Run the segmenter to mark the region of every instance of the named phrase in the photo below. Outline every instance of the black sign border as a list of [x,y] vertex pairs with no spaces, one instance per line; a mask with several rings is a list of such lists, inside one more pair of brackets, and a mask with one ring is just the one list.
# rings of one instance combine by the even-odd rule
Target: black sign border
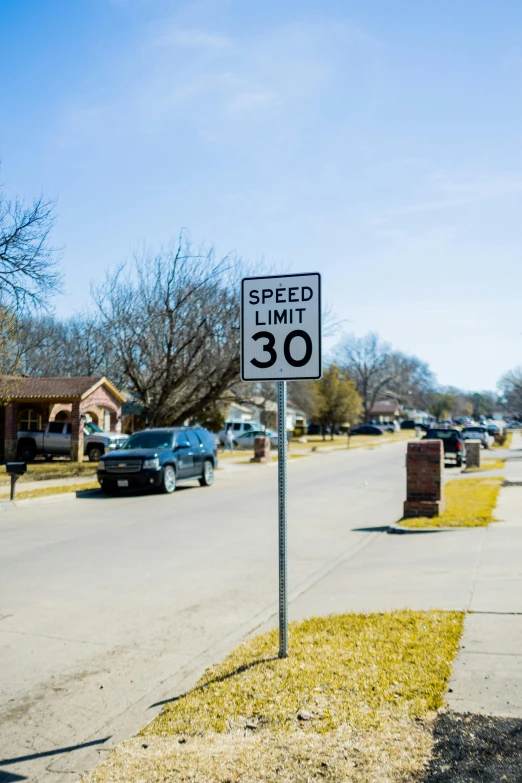
[[[317,272],[308,272],[306,273],[283,273],[275,275],[265,275],[242,278],[241,283],[241,306],[240,339],[241,343],[240,360],[240,377],[243,382],[286,381],[315,380],[319,380],[322,376],[322,286],[321,273]],[[280,377],[282,376],[247,379],[243,377],[244,363],[244,285],[245,281],[288,278],[307,277],[315,274],[318,278],[319,308],[318,338],[319,342],[319,368],[320,374],[317,376],[304,376],[299,378],[291,377]]]

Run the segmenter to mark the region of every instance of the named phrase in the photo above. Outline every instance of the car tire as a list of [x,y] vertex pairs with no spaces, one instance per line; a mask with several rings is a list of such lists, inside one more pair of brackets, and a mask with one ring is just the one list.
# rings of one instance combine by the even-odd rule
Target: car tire
[[18,452],[20,459],[24,462],[28,463],[33,462],[36,456],[37,451],[35,442],[31,440],[23,441],[18,448]]
[[203,475],[199,480],[200,486],[211,486],[214,481],[214,468],[213,464],[211,460],[208,459],[204,461],[203,470]]
[[87,455],[90,462],[99,462],[101,456],[105,453],[105,449],[101,446],[95,445],[88,448]]
[[176,488],[176,471],[173,465],[168,465],[163,468],[160,488],[162,493],[166,494],[170,494],[174,492]]

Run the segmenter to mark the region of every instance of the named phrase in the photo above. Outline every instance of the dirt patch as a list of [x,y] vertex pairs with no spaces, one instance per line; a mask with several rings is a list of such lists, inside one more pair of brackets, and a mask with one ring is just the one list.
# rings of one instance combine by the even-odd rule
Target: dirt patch
[[421,779],[422,783],[520,783],[522,779],[522,720],[481,715],[444,712],[439,715],[434,726],[434,745],[432,758],[427,772]]

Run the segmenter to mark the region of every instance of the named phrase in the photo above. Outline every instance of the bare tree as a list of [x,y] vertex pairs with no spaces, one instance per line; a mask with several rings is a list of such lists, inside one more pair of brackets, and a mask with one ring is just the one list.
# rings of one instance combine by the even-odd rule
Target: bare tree
[[25,316],[19,319],[17,331],[21,362],[21,368],[28,376],[78,376],[107,375],[117,384],[121,382],[122,376],[120,363],[111,341],[98,315],[86,312],[77,314],[69,318],[60,320],[51,315]]
[[428,364],[417,357],[394,351],[389,356],[390,375],[391,379],[385,393],[397,400],[401,407],[412,408],[426,408],[431,400],[431,395],[436,385],[436,379]]
[[498,384],[498,387],[501,394],[504,407],[513,415],[521,416],[522,410],[522,366],[509,371],[502,376]]
[[46,304],[50,295],[61,290],[61,276],[55,262],[56,252],[49,244],[49,235],[54,223],[54,204],[41,197],[37,198],[29,205],[17,198],[12,199],[6,198],[0,191],[0,304],[14,312],[18,312]]
[[239,375],[239,300],[241,263],[228,258],[216,262],[213,250],[195,252],[182,234],[178,244],[155,255],[147,251],[108,275],[106,281],[94,291],[104,328],[118,356],[125,385],[142,404],[148,425],[176,424],[208,415]]
[[345,335],[337,349],[337,361],[340,367],[346,370],[355,383],[359,394],[362,398],[364,422],[368,424],[371,414],[371,410],[377,400],[390,385],[394,377],[394,373],[390,359],[391,347],[388,343],[381,341],[377,333],[369,333],[359,338],[352,334]]

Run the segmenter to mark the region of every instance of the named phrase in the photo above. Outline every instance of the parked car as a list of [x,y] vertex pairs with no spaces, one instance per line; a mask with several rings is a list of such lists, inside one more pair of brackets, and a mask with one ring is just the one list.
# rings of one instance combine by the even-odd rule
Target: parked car
[[407,430],[419,428],[425,432],[429,429],[429,425],[413,420],[405,420],[401,422],[400,427],[403,430]]
[[382,435],[383,431],[380,427],[376,425],[366,424],[362,424],[350,429],[350,435]]
[[461,467],[466,458],[466,454],[465,441],[462,434],[459,430],[440,427],[428,429],[423,439],[440,439],[443,444],[445,462],[449,456],[455,462],[457,467]]
[[231,427],[235,438],[248,432],[257,431],[261,429],[258,422],[226,422],[224,429],[218,433],[219,443],[224,444],[226,436],[226,432],[229,427]]
[[487,449],[494,443],[494,437],[488,433],[486,426],[476,425],[472,426],[467,426],[462,430],[462,434],[465,440],[473,439],[480,440],[484,448]]
[[201,486],[211,486],[214,480],[214,471],[218,464],[217,450],[213,437],[206,429],[198,427],[179,427],[177,428],[159,428],[144,430],[129,437],[123,448],[103,456],[98,465],[97,475],[102,490],[108,494],[114,494],[123,489],[133,488],[158,489],[165,493],[173,493],[179,481],[198,479]]
[[[277,447],[278,443],[278,435],[268,430],[253,430],[238,436],[234,437],[234,445],[240,448],[244,448],[253,449],[255,438],[259,436],[265,436],[269,437],[272,446]],[[288,433],[287,439],[290,440],[291,435]]]
[[[32,462],[38,454],[50,458],[57,456],[69,456],[71,449],[71,422],[48,422],[44,431],[18,431],[17,455],[23,462]],[[118,449],[124,445],[129,436],[119,433],[105,432],[92,422],[86,422],[84,426],[84,452],[92,462],[98,461],[107,449]]]

